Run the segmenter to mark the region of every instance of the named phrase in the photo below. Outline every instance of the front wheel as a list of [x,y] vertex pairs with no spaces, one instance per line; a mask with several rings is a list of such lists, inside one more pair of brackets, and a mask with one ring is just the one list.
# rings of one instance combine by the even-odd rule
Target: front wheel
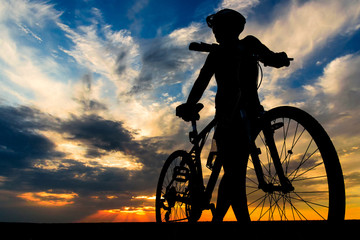
[[156,198],[156,222],[185,222],[187,221],[194,222],[199,219],[201,212],[199,206],[197,195],[199,194],[198,184],[196,184],[196,170],[189,154],[185,151],[179,150],[171,154],[166,161],[161,171],[157,187]]
[[[307,113],[294,107],[279,107],[269,111],[262,117],[260,125],[270,127],[275,141],[276,149],[270,149],[261,126],[256,136],[255,143],[258,149],[256,154],[260,160],[265,182],[270,190],[260,189],[251,157],[248,162],[246,184],[248,207],[251,220],[281,221],[296,220],[343,220],[345,213],[345,193],[343,176],[337,153],[328,135],[319,123]],[[275,169],[272,157],[272,151],[277,151],[285,176],[294,188],[284,192]]]

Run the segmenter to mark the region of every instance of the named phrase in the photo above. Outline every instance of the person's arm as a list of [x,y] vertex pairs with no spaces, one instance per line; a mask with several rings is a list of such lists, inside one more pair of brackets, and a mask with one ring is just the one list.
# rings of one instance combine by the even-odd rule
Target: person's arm
[[195,105],[201,98],[204,92],[208,85],[211,78],[210,74],[206,73],[205,73],[201,71],[198,78],[196,80],[190,92],[186,103],[188,104]]
[[268,48],[263,44],[255,37],[250,35],[245,38],[253,50],[258,56],[260,62],[262,62],[265,66],[269,66],[278,68],[286,66],[286,67],[290,65],[290,61],[286,53],[284,52],[275,53]]
[[[176,116],[180,117],[186,121],[197,120],[199,119],[199,105],[198,107],[196,106],[198,102],[201,98],[205,90],[208,85],[211,78],[214,73],[214,69],[212,65],[212,58],[211,53],[210,53],[207,58],[206,62],[201,70],[199,75],[194,84],[191,90],[186,103],[179,105],[176,109]],[[202,104],[200,108],[201,109],[202,108]]]
[[193,86],[189,94],[186,104],[194,105],[200,100],[212,77],[214,73],[214,70],[212,64],[212,58],[211,53],[210,53],[203,67],[200,72],[200,73]]

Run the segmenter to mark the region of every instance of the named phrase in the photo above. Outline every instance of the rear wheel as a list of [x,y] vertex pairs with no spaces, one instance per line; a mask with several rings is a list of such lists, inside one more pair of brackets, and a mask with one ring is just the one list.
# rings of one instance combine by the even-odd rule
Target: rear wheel
[[258,133],[255,142],[258,149],[257,153],[259,157],[264,175],[265,181],[269,188],[265,190],[260,189],[251,157],[248,162],[246,184],[248,207],[251,220],[281,221],[294,220],[343,220],[345,212],[345,193],[343,176],[337,153],[328,135],[319,123],[307,113],[299,109],[291,107],[278,107],[267,112],[262,119],[263,123],[271,123],[271,129],[274,133],[274,139],[278,154],[285,175],[294,189],[284,191],[280,186],[280,181],[275,169],[271,153],[272,149],[268,146],[262,128]]
[[187,221],[194,222],[198,220],[200,211],[196,199],[196,195],[199,194],[195,183],[196,179],[196,172],[195,167],[188,153],[184,151],[180,150],[171,154],[166,161],[161,172],[157,187],[156,198],[156,222],[176,222]]

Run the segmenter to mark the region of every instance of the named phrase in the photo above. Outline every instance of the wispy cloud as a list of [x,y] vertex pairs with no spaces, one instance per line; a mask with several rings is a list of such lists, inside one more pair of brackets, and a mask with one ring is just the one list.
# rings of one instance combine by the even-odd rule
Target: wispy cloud
[[79,195],[75,193],[61,193],[41,192],[27,192],[29,193],[25,193],[18,195],[18,197],[37,204],[41,206],[48,206],[52,207],[56,206],[63,206],[67,205],[72,204],[74,203],[73,199]]
[[232,0],[223,0],[219,5],[218,11],[219,10],[225,8],[233,9],[243,13],[243,14],[247,14],[250,10],[261,2],[258,0],[246,0],[242,1]]
[[132,24],[130,26],[130,30],[135,34],[139,34],[142,29],[144,26],[143,20],[140,14],[141,11],[148,5],[149,1],[150,0],[136,0],[138,1],[134,1],[134,3],[132,7],[127,11],[127,16],[132,22]]
[[302,68],[307,66],[306,62],[336,37],[350,31],[358,26],[360,21],[359,6],[356,1],[335,1],[290,1],[273,13],[273,20],[265,23],[263,22],[257,23],[256,20],[247,24],[245,34],[250,33],[258,37],[267,46],[274,51],[286,51],[290,57],[294,57],[295,59],[290,68],[280,70],[276,69],[272,70],[266,70],[267,76],[263,89],[272,89],[274,90],[283,84],[287,85],[286,82],[277,83],[279,79],[289,78],[291,74]]
[[335,59],[325,66],[323,74],[310,86],[308,85],[304,86],[305,91],[303,96],[308,96],[308,98],[304,104],[304,107],[317,114],[321,121],[329,125],[331,133],[339,137],[343,135],[348,136],[356,136],[360,135],[360,130],[357,126],[356,122],[360,119],[358,102],[360,102],[360,84],[357,78],[360,74],[358,67],[360,63],[360,53],[355,53],[342,56]]
[[9,0],[3,0],[0,9],[0,20],[5,21],[13,21],[16,23],[22,23],[26,22],[28,24],[32,27],[37,26],[41,27],[48,20],[57,20],[62,14],[62,12],[56,10],[53,4],[50,4],[42,2],[21,0],[17,0],[13,1]]

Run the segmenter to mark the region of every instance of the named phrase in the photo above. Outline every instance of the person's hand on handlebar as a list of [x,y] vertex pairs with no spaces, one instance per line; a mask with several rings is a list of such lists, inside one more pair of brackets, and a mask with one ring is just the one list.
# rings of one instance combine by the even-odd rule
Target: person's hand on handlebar
[[181,118],[185,121],[188,122],[194,120],[199,120],[200,118],[199,111],[203,108],[203,104],[199,103],[195,104],[183,103],[185,104],[182,104],[177,107],[176,108],[176,116],[180,117]]
[[277,68],[286,67],[287,67],[290,65],[290,61],[291,61],[295,60],[292,58],[288,58],[287,54],[285,52],[281,52],[279,53],[275,53],[262,60],[262,61],[264,64],[264,66],[269,66]]

